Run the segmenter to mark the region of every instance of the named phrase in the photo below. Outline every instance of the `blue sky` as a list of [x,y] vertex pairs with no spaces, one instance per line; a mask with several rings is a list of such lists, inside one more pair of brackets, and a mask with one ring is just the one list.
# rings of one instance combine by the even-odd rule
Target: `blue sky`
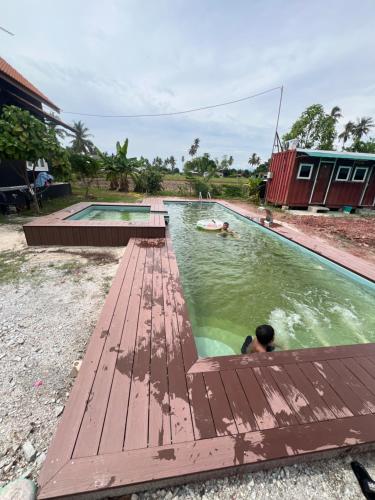
[[[284,133],[307,105],[319,102],[328,110],[335,105],[342,107],[345,121],[362,116],[375,116],[375,67],[374,34],[375,2],[371,0],[352,1],[340,0],[323,1],[239,0],[235,2],[206,0],[97,0],[53,2],[46,0],[17,0],[2,10],[0,24],[17,35],[13,38],[0,31],[0,54],[65,111],[112,114],[159,113],[212,104],[241,97],[283,84],[285,89],[279,132]],[[193,139],[198,136],[201,140],[201,152],[208,152],[219,158],[224,154],[233,154],[236,168],[244,168],[250,153],[257,152],[264,160],[269,156],[272,145],[279,93],[275,92],[256,99],[221,108],[175,117],[129,119],[82,117],[61,113],[65,121],[82,119],[94,134],[94,141],[102,150],[113,151],[116,141],[129,137],[131,154],[150,157],[174,155],[178,159],[185,155]]]

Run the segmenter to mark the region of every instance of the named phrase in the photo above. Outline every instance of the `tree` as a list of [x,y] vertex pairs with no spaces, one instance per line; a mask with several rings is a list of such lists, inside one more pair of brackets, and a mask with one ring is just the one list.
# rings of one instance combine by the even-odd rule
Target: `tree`
[[328,150],[333,149],[333,146],[336,135],[336,119],[329,114],[325,114],[322,104],[315,104],[308,107],[295,122],[289,132],[283,136],[283,141],[285,142],[292,139],[298,139],[300,147],[307,148]]
[[208,154],[200,157],[195,158],[186,162],[184,167],[184,171],[187,176],[191,176],[194,172],[195,173],[201,176],[206,176],[209,178],[216,174],[217,170],[217,166],[214,160],[211,159]]
[[155,194],[161,191],[162,189],[163,173],[158,169],[154,166],[149,165],[151,164],[146,165],[142,160],[138,160],[139,162],[139,167],[138,171],[133,173],[132,176],[134,183],[134,190],[137,192]]
[[353,133],[355,126],[353,122],[351,121],[350,121],[345,124],[343,132],[337,137],[340,139],[342,139],[343,143],[343,149],[344,149],[346,142],[350,139],[353,134]]
[[71,145],[71,150],[75,153],[89,154],[93,154],[97,151],[93,143],[88,137],[92,137],[92,134],[89,134],[89,129],[85,126],[83,122],[79,121],[74,123],[75,133],[67,133],[66,135],[72,138]]
[[99,152],[99,156],[106,178],[110,183],[110,190],[117,190],[119,187],[119,174],[115,160],[115,155],[109,155],[106,153]]
[[200,143],[200,139],[198,138],[196,138],[191,146],[189,151],[189,155],[193,158],[196,154],[198,150]]
[[232,155],[230,155],[228,161],[228,165],[231,166],[233,165],[234,160]]
[[363,117],[360,119],[358,119],[354,126],[352,134],[356,143],[356,141],[361,141],[361,140],[363,136],[368,134],[371,128],[373,128],[375,125],[372,118],[370,117]]
[[340,107],[338,106],[334,106],[331,111],[330,114],[330,115],[335,121],[336,123],[342,116],[342,111]]
[[116,142],[116,154],[114,160],[119,176],[119,190],[127,192],[129,191],[129,177],[136,172],[139,165],[136,157],[130,158],[127,157],[129,140],[127,138],[121,146],[120,142]]
[[157,157],[154,158],[152,162],[152,165],[156,167],[157,168],[161,169],[163,166],[163,162],[162,158],[161,158],[157,156]]
[[54,161],[62,160],[65,153],[58,141],[54,132],[41,121],[27,111],[21,109],[16,106],[4,106],[0,116],[0,160],[22,160],[21,164],[15,164],[15,168],[24,181],[33,197],[37,211],[39,211],[39,205],[35,191],[31,189],[26,162],[29,161],[33,163],[33,178],[35,182],[35,169],[39,159],[44,159],[50,163]]
[[174,157],[175,156],[170,156],[169,162],[171,166],[172,171],[173,171],[176,165],[176,161]]
[[248,162],[252,167],[256,167],[260,164],[261,160],[259,156],[255,153],[254,153],[249,157]]
[[88,198],[89,190],[93,181],[97,176],[101,167],[101,163],[98,159],[86,154],[81,154],[72,152],[70,155],[70,162],[74,171],[86,189],[85,194],[85,198]]

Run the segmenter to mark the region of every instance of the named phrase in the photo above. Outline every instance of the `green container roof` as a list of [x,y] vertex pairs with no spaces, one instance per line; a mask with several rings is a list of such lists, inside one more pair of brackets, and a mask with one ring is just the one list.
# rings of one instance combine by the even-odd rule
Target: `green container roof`
[[309,156],[324,158],[328,158],[337,159],[335,158],[358,160],[362,160],[375,161],[375,154],[362,153],[350,152],[330,151],[320,150],[314,150],[298,148],[295,150],[299,153],[303,153]]

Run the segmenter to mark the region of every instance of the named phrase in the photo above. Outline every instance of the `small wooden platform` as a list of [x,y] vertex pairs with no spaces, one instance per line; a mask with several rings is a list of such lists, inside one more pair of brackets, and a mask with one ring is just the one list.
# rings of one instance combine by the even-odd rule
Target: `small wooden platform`
[[40,475],[39,499],[71,497],[99,498],[243,470],[253,470],[325,456],[356,446],[373,446],[375,441],[375,344],[198,359],[180,283],[176,259],[169,239],[133,239],[129,242],[89,345],[81,368]]
[[[165,236],[165,222],[164,217],[166,213],[160,200],[153,203],[128,204],[118,203],[79,203],[43,217],[39,217],[23,226],[25,235],[28,245],[33,246],[41,245],[78,246],[123,246],[127,244],[130,238],[159,238]],[[104,221],[88,220],[74,220],[67,218],[93,205],[141,207],[150,209],[150,217],[148,221],[136,221],[132,222],[103,220]]]

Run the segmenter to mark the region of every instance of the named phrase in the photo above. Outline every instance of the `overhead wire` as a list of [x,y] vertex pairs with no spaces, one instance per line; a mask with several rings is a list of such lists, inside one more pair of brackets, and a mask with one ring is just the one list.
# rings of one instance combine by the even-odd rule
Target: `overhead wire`
[[121,115],[111,114],[87,113],[82,112],[66,111],[62,111],[62,113],[67,114],[71,114],[81,116],[104,118],[134,118],[155,117],[172,116],[186,114],[221,107],[245,101],[277,90],[281,90],[283,86],[278,86],[273,88],[262,91],[255,94],[234,100],[222,102],[217,104],[198,107],[185,110],[181,111],[167,112],[163,113],[153,113]]

